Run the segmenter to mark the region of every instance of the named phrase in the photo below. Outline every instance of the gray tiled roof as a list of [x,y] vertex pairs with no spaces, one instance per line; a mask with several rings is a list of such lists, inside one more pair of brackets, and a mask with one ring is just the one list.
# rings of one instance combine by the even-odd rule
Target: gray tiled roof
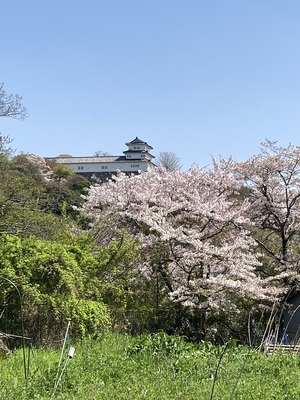
[[130,142],[126,143],[127,147],[128,146],[132,144],[143,144],[147,145],[150,149],[153,149],[148,143],[142,140],[137,137],[135,139]]
[[126,161],[126,157],[124,156],[100,156],[96,157],[95,156],[91,157],[55,157],[51,158],[53,159],[58,163],[68,164],[77,163],[102,163],[119,162]]

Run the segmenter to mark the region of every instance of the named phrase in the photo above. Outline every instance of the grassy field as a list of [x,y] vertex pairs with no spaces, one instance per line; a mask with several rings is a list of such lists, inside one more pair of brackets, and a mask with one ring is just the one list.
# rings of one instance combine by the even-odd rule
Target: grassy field
[[58,369],[61,350],[32,350],[26,354],[26,380],[24,376],[24,355],[21,349],[0,360],[0,399],[19,400],[45,399],[116,400],[120,399],[129,400],[149,399],[154,400],[223,400],[227,399],[254,400],[262,399],[295,400],[300,399],[300,356],[289,354],[265,355],[231,343],[226,347],[215,347],[207,343],[195,345],[185,343],[182,338],[172,337],[162,334],[133,338],[129,336],[108,334],[96,340],[86,340],[74,345],[76,349],[73,359],[68,359],[65,354]]

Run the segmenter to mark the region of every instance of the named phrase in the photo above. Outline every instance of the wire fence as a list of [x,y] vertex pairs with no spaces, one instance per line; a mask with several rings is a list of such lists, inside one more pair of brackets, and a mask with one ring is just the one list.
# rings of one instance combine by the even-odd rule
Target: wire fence
[[[17,305],[0,304],[0,340],[10,349],[20,347],[24,336],[31,346],[38,347],[59,346],[64,336],[66,321],[58,322],[53,313],[49,312],[48,304],[38,303],[36,304],[23,304],[23,330],[20,315],[20,310]],[[191,313],[184,313],[180,312],[175,308],[157,308],[159,309],[137,310],[128,310],[124,312],[115,311],[111,313],[112,327],[113,332],[135,335],[154,333],[162,330],[169,334],[177,334],[184,335],[192,339],[201,339],[202,320]]]

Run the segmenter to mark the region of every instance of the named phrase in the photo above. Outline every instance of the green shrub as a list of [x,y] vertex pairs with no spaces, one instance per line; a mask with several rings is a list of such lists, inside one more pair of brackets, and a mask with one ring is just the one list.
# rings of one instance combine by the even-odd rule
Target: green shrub
[[156,334],[143,335],[136,339],[134,344],[127,348],[127,355],[141,354],[145,354],[153,356],[164,355],[164,356],[180,354],[181,352],[186,351],[190,349],[190,345],[185,341],[184,337],[180,336],[169,335],[164,332],[160,332]]

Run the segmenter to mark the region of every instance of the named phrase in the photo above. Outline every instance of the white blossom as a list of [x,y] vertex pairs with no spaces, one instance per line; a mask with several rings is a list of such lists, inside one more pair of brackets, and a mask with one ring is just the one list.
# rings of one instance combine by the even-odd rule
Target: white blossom
[[154,268],[159,269],[152,256],[158,248],[160,252],[159,267],[163,269],[168,278],[170,299],[199,308],[209,308],[232,307],[237,298],[247,298],[260,301],[273,300],[280,292],[270,281],[259,277],[258,269],[261,265],[258,253],[253,248],[255,243],[249,232],[251,224],[248,213],[253,205],[248,199],[242,200],[239,195],[240,183],[236,176],[232,161],[219,163],[214,160],[214,168],[211,172],[195,166],[185,173],[179,170],[168,171],[162,168],[154,168],[150,171],[129,177],[122,173],[118,174],[113,181],[100,185],[95,185],[91,187],[84,206],[85,212],[96,219],[101,215],[118,215],[128,221],[134,222],[136,228],[135,233],[141,238],[142,248],[148,251],[149,259],[145,259],[139,271],[149,278]]

